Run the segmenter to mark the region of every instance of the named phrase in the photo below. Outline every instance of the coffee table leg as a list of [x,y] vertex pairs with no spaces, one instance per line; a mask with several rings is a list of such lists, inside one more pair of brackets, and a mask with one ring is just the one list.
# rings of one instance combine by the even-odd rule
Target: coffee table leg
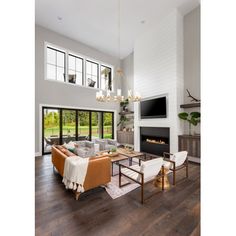
[[113,165],[114,163],[112,161],[112,176],[114,176],[113,173]]
[[129,166],[133,165],[132,164],[132,157],[129,157]]

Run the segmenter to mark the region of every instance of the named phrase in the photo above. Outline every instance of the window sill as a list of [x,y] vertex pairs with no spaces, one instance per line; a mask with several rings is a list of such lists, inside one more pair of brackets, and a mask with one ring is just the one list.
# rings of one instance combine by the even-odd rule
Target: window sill
[[[74,86],[79,87],[85,89],[90,89],[98,91],[103,90],[101,91],[106,92],[106,90],[94,87],[85,86],[71,83],[67,82],[65,82],[57,80],[49,79],[45,79],[45,81],[54,82],[64,84],[71,86]],[[114,91],[111,91],[111,93],[114,93]]]

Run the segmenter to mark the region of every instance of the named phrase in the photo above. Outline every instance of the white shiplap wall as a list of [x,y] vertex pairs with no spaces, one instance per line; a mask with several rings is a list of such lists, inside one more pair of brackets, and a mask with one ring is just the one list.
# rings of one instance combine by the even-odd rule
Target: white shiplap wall
[[140,150],[140,127],[170,127],[170,151],[174,152],[178,150],[178,134],[182,134],[182,126],[181,126],[177,115],[179,111],[179,106],[183,101],[183,22],[183,17],[175,10],[166,17],[154,28],[137,39],[134,48],[134,90],[140,92],[142,97],[145,98],[154,97],[163,95],[167,95],[167,118],[155,119],[144,119],[140,121],[139,104],[135,104],[134,110],[135,114],[134,126],[135,128],[135,138],[134,142],[135,150]]

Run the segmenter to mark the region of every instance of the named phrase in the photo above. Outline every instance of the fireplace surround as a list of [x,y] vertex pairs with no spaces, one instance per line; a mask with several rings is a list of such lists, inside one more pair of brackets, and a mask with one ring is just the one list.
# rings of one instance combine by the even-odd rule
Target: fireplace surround
[[140,151],[143,152],[160,156],[163,156],[163,152],[169,152],[170,150],[170,139],[169,134],[170,132],[168,127],[140,127]]

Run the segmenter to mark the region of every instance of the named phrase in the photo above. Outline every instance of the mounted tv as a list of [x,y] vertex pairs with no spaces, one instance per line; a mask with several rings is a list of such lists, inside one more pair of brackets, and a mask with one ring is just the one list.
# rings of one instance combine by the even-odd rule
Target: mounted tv
[[140,105],[141,115],[141,119],[158,118],[165,118],[167,117],[166,106],[166,97],[160,97],[152,99],[149,100],[141,101]]

